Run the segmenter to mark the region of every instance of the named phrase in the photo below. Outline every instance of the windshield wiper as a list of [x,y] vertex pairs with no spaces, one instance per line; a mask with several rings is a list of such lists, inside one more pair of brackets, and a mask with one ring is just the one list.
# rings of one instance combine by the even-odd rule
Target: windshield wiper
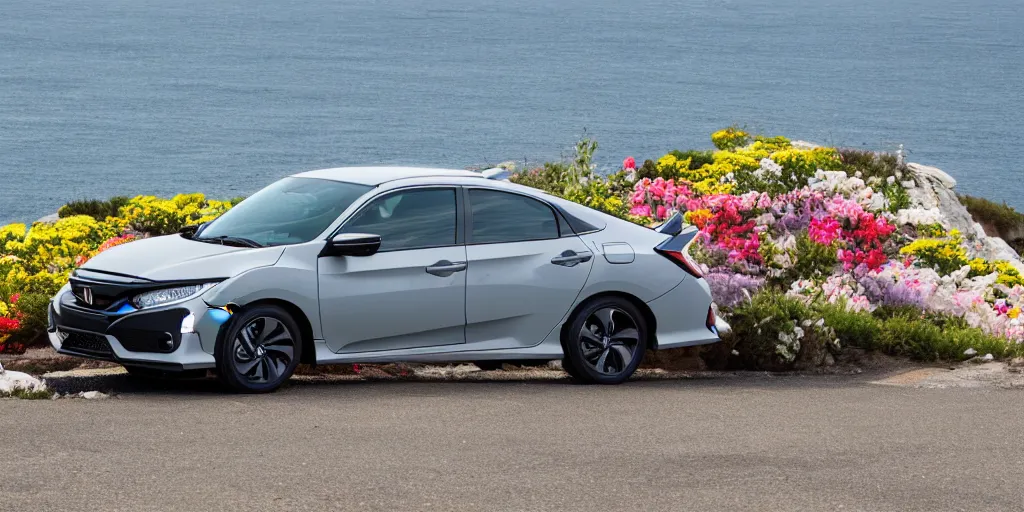
[[213,237],[200,237],[192,238],[193,240],[210,243],[219,243],[222,245],[226,245],[256,248],[264,247],[264,245],[247,238],[224,235]]

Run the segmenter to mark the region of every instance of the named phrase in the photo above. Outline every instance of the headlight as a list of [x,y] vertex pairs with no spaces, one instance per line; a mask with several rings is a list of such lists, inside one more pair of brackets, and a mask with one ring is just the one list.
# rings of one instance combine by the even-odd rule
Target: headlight
[[179,301],[189,298],[198,294],[213,286],[216,283],[205,283],[200,284],[161,289],[142,293],[132,298],[131,302],[136,308],[141,309],[148,308]]

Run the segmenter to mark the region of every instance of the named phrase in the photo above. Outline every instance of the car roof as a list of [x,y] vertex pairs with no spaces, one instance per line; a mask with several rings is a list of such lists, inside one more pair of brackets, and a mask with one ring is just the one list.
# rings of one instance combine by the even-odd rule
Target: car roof
[[371,166],[367,167],[342,167],[309,171],[293,175],[293,177],[315,178],[374,186],[390,181],[413,178],[446,177],[473,177],[484,178],[480,173],[463,170],[435,168],[392,166]]

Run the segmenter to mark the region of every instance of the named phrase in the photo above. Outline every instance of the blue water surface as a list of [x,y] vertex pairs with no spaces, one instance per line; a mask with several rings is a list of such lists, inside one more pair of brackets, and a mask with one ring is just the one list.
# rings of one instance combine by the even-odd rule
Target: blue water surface
[[905,145],[912,160],[942,167],[960,181],[960,190],[1024,207],[1024,9],[1020,0],[694,0],[457,0],[433,1],[243,0],[0,0],[0,222],[34,220],[74,198],[201,191],[218,198],[247,194],[280,177],[300,170],[352,164],[396,163],[462,167],[511,159],[537,162],[565,155],[584,129],[600,142],[599,164],[614,166],[624,157],[655,158],[669,149],[710,146],[709,132],[731,124],[816,142],[882,149]]

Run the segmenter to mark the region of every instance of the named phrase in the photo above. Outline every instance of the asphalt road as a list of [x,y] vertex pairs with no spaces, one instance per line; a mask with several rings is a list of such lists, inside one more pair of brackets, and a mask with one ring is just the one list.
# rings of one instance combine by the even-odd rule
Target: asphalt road
[[558,381],[510,382],[348,382],[296,384],[270,396],[231,396],[204,382],[162,390],[124,391],[112,400],[0,401],[0,510],[581,510],[1024,510],[1024,392],[1007,390],[917,389],[875,385],[854,377],[786,377],[632,382],[618,387],[585,387]]

